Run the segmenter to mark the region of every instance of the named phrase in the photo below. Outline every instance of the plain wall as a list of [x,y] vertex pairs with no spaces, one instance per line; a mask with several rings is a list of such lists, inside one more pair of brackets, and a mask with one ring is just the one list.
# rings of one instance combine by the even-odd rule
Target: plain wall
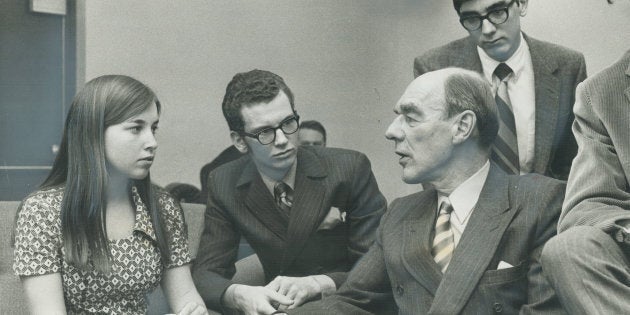
[[[152,169],[152,179],[162,186],[175,181],[199,185],[199,169],[230,144],[228,128],[221,114],[220,104],[227,84],[235,73],[256,68],[270,70],[284,77],[296,96],[296,107],[303,119],[317,119],[327,127],[329,146],[351,148],[367,153],[382,191],[390,202],[393,198],[418,190],[417,186],[403,184],[400,179],[401,172],[392,144],[382,136],[394,116],[391,108],[412,78],[412,59],[430,48],[467,35],[458,22],[450,1],[303,0],[249,1],[224,1],[109,0],[85,2],[80,8],[82,20],[78,47],[84,47],[80,77],[87,80],[103,74],[116,73],[131,75],[153,87],[164,106],[160,124],[158,157]],[[617,60],[630,46],[630,1],[622,1],[610,6],[603,0],[578,1],[564,0],[531,1],[527,16],[522,19],[523,28],[530,36],[560,44],[584,52],[590,75]]]

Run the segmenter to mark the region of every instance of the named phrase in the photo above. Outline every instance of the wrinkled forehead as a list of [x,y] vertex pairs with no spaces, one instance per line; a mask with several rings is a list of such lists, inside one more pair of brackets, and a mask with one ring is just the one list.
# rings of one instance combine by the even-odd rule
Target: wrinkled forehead
[[437,73],[427,73],[427,74],[420,76],[410,83],[398,101],[395,108],[396,111],[401,112],[413,111],[414,109],[425,108],[431,108],[437,110],[442,110],[444,102],[444,76]]

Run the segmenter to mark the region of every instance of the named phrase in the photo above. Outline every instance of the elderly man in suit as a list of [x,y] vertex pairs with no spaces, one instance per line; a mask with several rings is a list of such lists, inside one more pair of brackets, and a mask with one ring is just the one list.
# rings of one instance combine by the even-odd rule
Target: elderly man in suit
[[577,84],[585,79],[586,73],[584,58],[582,54],[557,45],[537,40],[521,33],[520,18],[527,14],[528,0],[452,0],[462,25],[468,32],[469,36],[431,50],[414,60],[414,76],[446,67],[459,67],[479,72],[493,85],[500,115],[500,129],[492,153],[492,159],[508,173],[521,174],[532,172],[566,180],[577,148],[570,129],[573,118],[572,109]]
[[538,174],[508,175],[488,159],[498,128],[497,112],[490,85],[478,73],[458,68],[448,68],[423,74],[410,84],[394,108],[396,117],[387,130],[386,137],[395,142],[395,152],[400,158],[403,182],[430,184],[431,188],[393,201],[381,221],[375,242],[351,272],[348,279],[337,293],[323,300],[307,304],[295,310],[295,314],[387,314],[397,312],[391,308],[395,304],[400,314],[490,314],[501,311],[508,314],[540,312],[550,314],[563,312],[552,289],[543,276],[539,259],[544,243],[555,234],[564,192],[564,183]]
[[543,266],[546,274],[557,291],[563,306],[572,314],[627,314],[630,310],[630,109],[630,50],[617,62],[578,86],[578,98],[574,109],[576,118],[573,127],[579,148],[568,180],[566,196],[558,228],[560,233],[547,244],[543,252]]
[[[247,314],[269,314],[278,308],[293,307],[331,293],[345,281],[348,272],[374,241],[375,231],[386,208],[386,200],[380,192],[367,157],[355,151],[332,148],[298,146],[299,117],[295,109],[292,92],[281,77],[268,71],[253,70],[235,75],[227,87],[222,108],[230,129],[231,138],[236,148],[245,155],[214,170],[207,179],[209,192],[204,231],[201,238],[199,252],[193,270],[195,283],[207,306],[213,309],[236,309]],[[268,284],[264,287],[249,286],[232,282],[240,236],[248,241],[260,259]]]

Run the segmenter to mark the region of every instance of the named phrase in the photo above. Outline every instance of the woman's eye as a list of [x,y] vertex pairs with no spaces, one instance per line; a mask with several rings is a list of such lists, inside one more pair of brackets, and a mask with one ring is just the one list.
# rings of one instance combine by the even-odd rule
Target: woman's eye
[[155,134],[159,128],[158,126],[152,126],[152,130],[151,128],[153,134]]
[[132,133],[136,134],[141,132],[142,128],[142,126],[133,126],[135,127],[131,127],[130,129],[132,132]]

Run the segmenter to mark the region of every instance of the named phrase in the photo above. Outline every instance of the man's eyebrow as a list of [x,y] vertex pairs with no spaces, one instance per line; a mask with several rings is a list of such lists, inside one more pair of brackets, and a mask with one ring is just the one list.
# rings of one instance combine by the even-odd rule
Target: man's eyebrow
[[[263,130],[268,129],[274,128],[274,126],[269,125],[265,125],[253,129],[251,133],[256,133]],[[278,123],[276,127],[279,127],[282,123],[283,122],[290,118],[296,117],[295,116],[295,114],[291,114],[282,119],[280,123]]]
[[416,113],[418,112],[415,105],[411,102],[407,101],[400,104],[399,107],[400,108],[398,112],[401,114]]

